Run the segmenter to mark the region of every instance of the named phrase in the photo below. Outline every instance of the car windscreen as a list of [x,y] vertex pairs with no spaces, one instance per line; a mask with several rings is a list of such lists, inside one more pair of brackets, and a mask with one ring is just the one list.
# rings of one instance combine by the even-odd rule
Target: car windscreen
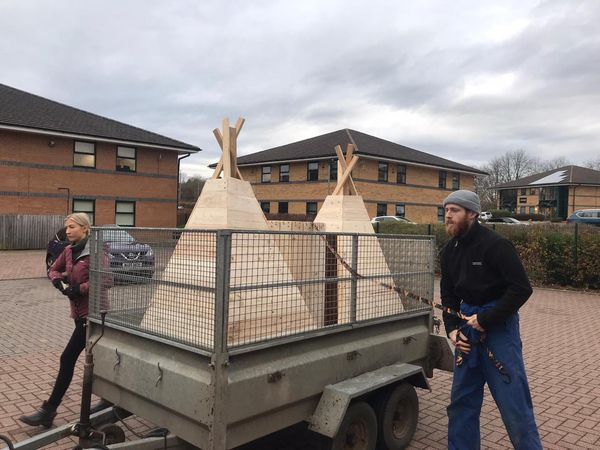
[[102,230],[98,233],[100,233],[100,238],[105,242],[119,242],[132,243],[136,241],[130,234],[123,230]]

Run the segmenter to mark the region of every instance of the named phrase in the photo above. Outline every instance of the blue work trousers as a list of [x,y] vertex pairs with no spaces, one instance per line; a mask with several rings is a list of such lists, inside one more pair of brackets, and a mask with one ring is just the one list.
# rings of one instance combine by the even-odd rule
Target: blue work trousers
[[[486,336],[483,344],[471,344],[472,349],[469,355],[463,355],[464,361],[460,367],[455,366],[451,396],[451,402],[447,410],[449,420],[448,445],[449,450],[473,450],[480,449],[480,413],[483,400],[484,386],[486,382],[497,405],[511,441],[516,450],[536,450],[542,447],[534,415],[533,407],[522,355],[522,345],[519,332],[519,316],[515,313],[503,324],[486,332]],[[488,358],[486,347],[492,351],[497,361],[501,362],[510,378],[510,382]],[[475,314],[482,309],[463,304],[462,312],[467,315]]]

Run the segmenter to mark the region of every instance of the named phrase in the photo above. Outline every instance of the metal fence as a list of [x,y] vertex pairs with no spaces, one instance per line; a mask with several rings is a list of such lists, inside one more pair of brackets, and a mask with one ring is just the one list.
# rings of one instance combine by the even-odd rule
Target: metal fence
[[64,224],[64,216],[56,215],[0,215],[0,250],[42,249],[45,249],[50,239]]
[[92,249],[90,317],[97,320],[101,310],[107,310],[106,323],[154,338],[208,352],[218,349],[242,349],[283,339],[298,339],[318,333],[334,331],[374,321],[393,320],[407,313],[430,309],[429,301],[433,298],[434,268],[434,239],[426,236],[384,236],[337,233],[226,231],[103,228],[92,230],[91,245]]

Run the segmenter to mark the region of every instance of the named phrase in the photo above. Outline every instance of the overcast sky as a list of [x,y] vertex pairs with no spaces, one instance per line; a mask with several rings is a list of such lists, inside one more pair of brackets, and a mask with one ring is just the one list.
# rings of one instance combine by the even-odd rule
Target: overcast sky
[[326,1],[166,1],[134,0],[73,1],[0,0],[0,82],[11,86],[199,146],[204,151],[185,160],[182,169],[188,175],[209,175],[206,165],[219,159],[220,152],[212,133],[226,115],[234,122],[240,115],[247,120],[238,142],[239,154],[250,153],[343,128],[351,128],[468,165],[479,166],[504,152],[521,149],[546,160],[564,156],[577,165],[600,155],[600,2],[579,0],[519,1]]

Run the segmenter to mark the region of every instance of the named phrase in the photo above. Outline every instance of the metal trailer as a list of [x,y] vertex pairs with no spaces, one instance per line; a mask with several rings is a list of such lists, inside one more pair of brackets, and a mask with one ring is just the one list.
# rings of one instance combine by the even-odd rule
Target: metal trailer
[[453,360],[447,339],[431,333],[433,325],[432,307],[435,259],[433,237],[334,233],[127,229],[137,241],[150,244],[155,257],[153,278],[133,272],[120,273],[117,279],[109,268],[103,249],[110,229],[94,229],[90,240],[92,247],[90,309],[87,352],[93,360],[93,393],[168,430],[168,437],[125,442],[111,446],[146,449],[180,446],[215,450],[231,449],[300,422],[306,422],[324,448],[372,449],[376,448],[404,448],[413,436],[418,420],[418,400],[414,387],[429,389],[427,378],[435,369],[452,370]]

